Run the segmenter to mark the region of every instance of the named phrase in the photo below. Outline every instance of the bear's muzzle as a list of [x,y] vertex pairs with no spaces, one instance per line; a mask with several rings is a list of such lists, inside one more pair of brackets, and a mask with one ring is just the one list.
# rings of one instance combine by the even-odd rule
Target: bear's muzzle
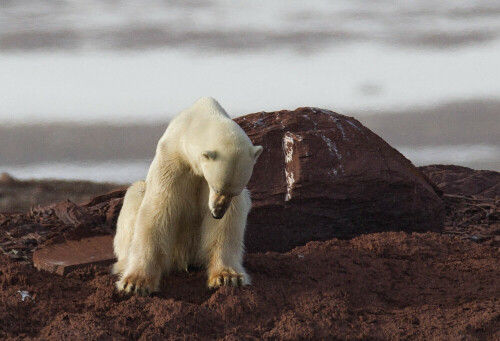
[[211,213],[214,219],[222,219],[228,208],[231,202],[232,197],[227,195],[214,195],[211,199],[211,204],[212,202],[211,209]]

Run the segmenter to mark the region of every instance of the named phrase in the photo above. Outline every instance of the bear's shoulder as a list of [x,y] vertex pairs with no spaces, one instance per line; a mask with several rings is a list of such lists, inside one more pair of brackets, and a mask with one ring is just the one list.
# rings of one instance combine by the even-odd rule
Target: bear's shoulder
[[211,115],[222,116],[226,118],[230,118],[224,109],[221,105],[220,105],[218,101],[211,97],[206,96],[198,99],[189,109],[193,114],[199,115]]

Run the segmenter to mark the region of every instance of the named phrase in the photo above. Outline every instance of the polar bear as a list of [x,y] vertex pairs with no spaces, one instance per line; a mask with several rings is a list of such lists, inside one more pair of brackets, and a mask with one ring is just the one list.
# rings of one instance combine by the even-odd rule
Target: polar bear
[[113,273],[121,275],[116,285],[118,290],[146,295],[159,290],[161,276],[171,270],[187,270],[189,265],[205,267],[208,275],[208,287],[250,285],[250,279],[242,264],[244,248],[243,242],[247,216],[251,207],[249,192],[245,188],[251,176],[254,164],[262,151],[262,146],[254,146],[246,134],[227,114],[217,101],[208,97],[200,99],[173,119],[158,143],[155,156],[150,167],[145,181],[136,182],[128,188],[117,223],[117,229],[114,241],[114,251],[118,260],[113,267]]

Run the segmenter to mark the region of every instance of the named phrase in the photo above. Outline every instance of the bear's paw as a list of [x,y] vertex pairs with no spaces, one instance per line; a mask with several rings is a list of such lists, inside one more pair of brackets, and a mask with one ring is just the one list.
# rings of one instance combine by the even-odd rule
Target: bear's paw
[[132,273],[124,277],[117,282],[116,283],[116,287],[118,291],[122,291],[128,293],[133,293],[138,294],[142,296],[146,296],[158,291],[159,291],[159,278],[154,277],[150,277]]
[[236,271],[231,268],[224,268],[223,270],[211,272],[208,279],[208,287],[212,289],[217,288],[221,286],[227,286],[238,287],[249,284],[246,274],[236,272]]

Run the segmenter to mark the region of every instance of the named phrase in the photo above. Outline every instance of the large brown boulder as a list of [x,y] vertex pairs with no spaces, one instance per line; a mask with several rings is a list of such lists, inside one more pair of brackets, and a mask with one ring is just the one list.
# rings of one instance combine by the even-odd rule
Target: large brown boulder
[[441,230],[444,212],[443,203],[426,177],[407,159],[357,120],[330,111],[313,108],[300,108],[294,111],[259,112],[234,119],[246,132],[254,143],[265,147],[257,163],[249,187],[253,200],[253,207],[249,217],[246,242],[248,252],[265,251],[285,251],[311,240],[324,240],[334,237],[350,237],[364,233],[393,230],[416,231]]

